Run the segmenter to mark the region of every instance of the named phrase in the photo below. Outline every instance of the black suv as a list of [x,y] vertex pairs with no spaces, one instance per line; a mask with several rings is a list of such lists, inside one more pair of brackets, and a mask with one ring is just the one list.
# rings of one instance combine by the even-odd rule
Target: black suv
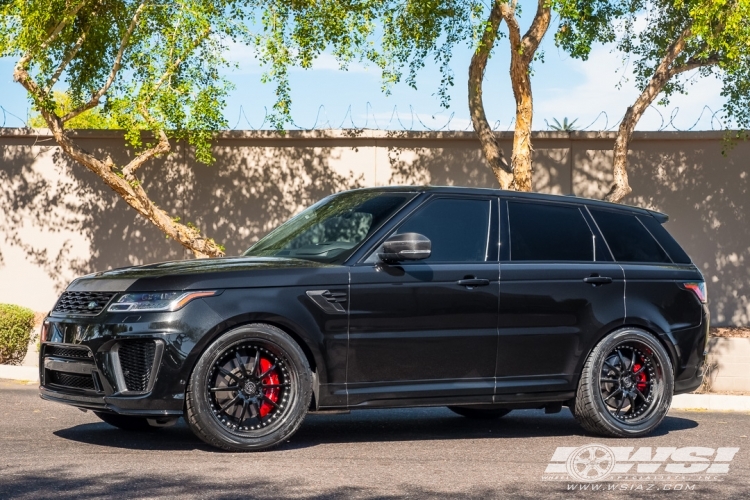
[[585,430],[608,436],[642,436],[653,430],[668,412],[673,394],[692,391],[701,385],[708,325],[704,277],[663,226],[666,214],[580,198],[465,188],[393,187],[356,190],[330,196],[281,225],[238,257],[163,263],[101,272],[74,280],[62,295],[44,324],[40,361],[41,398],[92,410],[104,421],[126,430],[171,424],[182,415],[202,440],[228,450],[261,450],[285,440],[297,430],[308,411],[444,405],[469,418],[494,418],[520,408],[543,408],[552,413],[567,405]]

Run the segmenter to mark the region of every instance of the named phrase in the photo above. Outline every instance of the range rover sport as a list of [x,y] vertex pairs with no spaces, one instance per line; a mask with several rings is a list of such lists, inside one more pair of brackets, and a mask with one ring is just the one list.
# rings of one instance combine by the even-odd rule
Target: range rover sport
[[275,229],[240,256],[164,263],[98,272],[72,281],[44,322],[40,355],[40,397],[90,410],[106,422],[126,430],[167,425],[184,416],[193,432],[207,443],[230,451],[264,450],[291,437],[309,411],[444,405],[465,418],[498,418],[517,408],[543,408],[552,413],[567,405],[585,430],[604,436],[639,437],[656,429],[669,409],[673,395],[694,390],[701,384],[708,326],[705,282],[700,272],[663,226],[668,216],[653,211],[579,198],[470,188],[394,187],[355,190],[328,196]]

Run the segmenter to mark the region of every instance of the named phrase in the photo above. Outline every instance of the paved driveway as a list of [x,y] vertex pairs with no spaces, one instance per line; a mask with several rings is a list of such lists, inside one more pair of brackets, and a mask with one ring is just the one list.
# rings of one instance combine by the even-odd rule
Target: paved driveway
[[[91,413],[40,400],[35,386],[0,380],[0,498],[97,498],[101,497],[242,498],[284,499],[289,498],[545,498],[576,497],[599,498],[750,498],[750,414],[672,411],[653,437],[636,440],[603,439],[584,434],[566,409],[554,416],[538,411],[517,411],[497,421],[479,422],[459,417],[444,408],[358,411],[347,415],[311,415],[291,441],[268,453],[238,454],[213,451],[194,437],[182,420],[174,427],[147,433],[125,433],[102,423]],[[618,463],[638,451],[641,461],[666,448],[701,447],[683,452],[683,467],[713,463],[709,453],[719,448],[741,448],[728,463],[728,472],[705,477],[713,481],[678,479],[616,480],[592,483],[543,480],[554,453],[558,453],[551,470],[565,466],[564,457],[571,455],[571,449],[596,442],[618,452]],[[662,488],[683,488],[677,495]]]

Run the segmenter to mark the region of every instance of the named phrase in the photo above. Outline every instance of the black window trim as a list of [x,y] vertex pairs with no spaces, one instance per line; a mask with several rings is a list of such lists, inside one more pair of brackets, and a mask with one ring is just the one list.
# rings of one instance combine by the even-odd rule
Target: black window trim
[[[499,254],[492,260],[488,260],[488,252],[490,236],[492,233],[491,229],[493,218],[492,201],[497,198],[491,195],[483,196],[455,194],[449,193],[435,193],[429,195],[419,202],[410,210],[406,213],[391,227],[385,229],[385,225],[381,226],[381,230],[384,229],[383,235],[378,238],[366,252],[352,265],[371,265],[374,263],[368,261],[372,255],[380,246],[383,242],[403,225],[407,220],[424,206],[437,199],[453,199],[476,200],[489,202],[489,211],[487,235],[487,247],[485,255],[485,261],[439,261],[431,262],[430,265],[435,264],[460,264],[481,263],[497,263],[499,258]],[[499,241],[499,230],[498,232],[498,243]],[[404,207],[403,212],[408,207]]]
[[[540,263],[540,264],[553,262],[568,263],[589,263],[593,264],[597,263],[596,258],[596,242],[594,238],[596,234],[591,227],[582,211],[582,205],[577,203],[562,202],[547,200],[528,200],[520,198],[503,198],[502,201],[505,201],[505,213],[507,230],[502,234],[507,235],[508,256],[508,260],[500,260],[504,263]],[[592,236],[592,254],[593,260],[589,261],[570,261],[548,260],[518,260],[514,261],[512,257],[511,234],[511,230],[509,214],[509,201],[536,205],[555,206],[561,206],[569,208],[576,208],[589,229]],[[505,242],[501,239],[501,244]],[[605,242],[607,241],[602,237]]]
[[617,263],[617,261],[614,257],[613,253],[596,220],[590,210],[588,205],[582,205],[585,207],[586,211],[596,227],[598,233],[605,245],[608,251],[613,262]]

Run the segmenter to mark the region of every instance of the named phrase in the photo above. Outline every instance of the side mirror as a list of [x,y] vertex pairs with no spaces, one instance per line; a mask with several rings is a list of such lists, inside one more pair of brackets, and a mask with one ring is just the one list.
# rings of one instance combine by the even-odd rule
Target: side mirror
[[386,262],[396,262],[408,260],[421,260],[430,257],[431,253],[431,241],[426,237],[417,233],[405,233],[391,236],[383,243],[381,252],[378,253],[379,260]]

